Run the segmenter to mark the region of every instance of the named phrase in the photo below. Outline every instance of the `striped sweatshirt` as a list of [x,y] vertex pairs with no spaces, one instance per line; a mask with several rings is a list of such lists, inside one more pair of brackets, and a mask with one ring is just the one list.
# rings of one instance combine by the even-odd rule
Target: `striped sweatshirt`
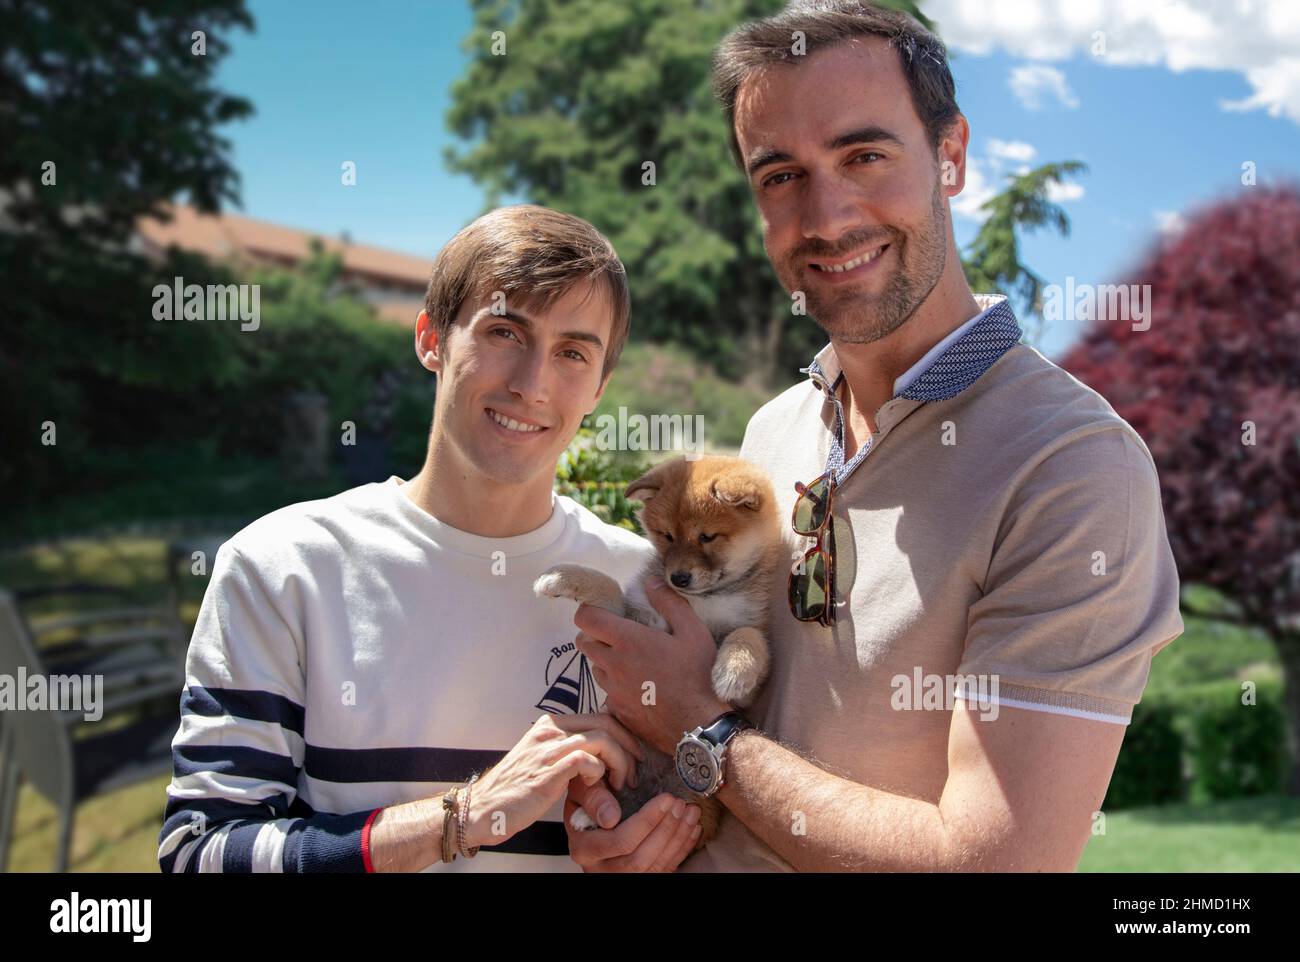
[[[288,506],[253,522],[220,547],[188,651],[179,729],[172,743],[174,764],[157,856],[163,872],[370,872],[369,828],[381,807],[435,796],[495,763],[542,713],[594,712],[604,700],[583,656],[574,649],[573,601],[534,598],[530,585],[546,568],[561,562],[582,563],[606,572],[626,587],[653,549],[632,532],[608,525],[570,498],[553,495],[553,513],[543,526],[515,538],[483,538],[445,525],[412,502],[396,476],[330,498]],[[544,819],[470,860],[431,864],[424,871],[573,871],[558,804]]]

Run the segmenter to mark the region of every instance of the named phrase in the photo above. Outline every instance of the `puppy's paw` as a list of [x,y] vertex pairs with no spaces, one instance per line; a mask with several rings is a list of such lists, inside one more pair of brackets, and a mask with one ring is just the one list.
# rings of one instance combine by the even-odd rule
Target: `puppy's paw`
[[561,564],[550,568],[534,581],[533,590],[538,597],[565,598],[599,607],[621,616],[624,612],[623,596],[619,584],[606,574],[584,566],[572,564]]
[[727,664],[719,663],[714,666],[712,674],[712,682],[715,693],[724,701],[744,708],[756,692],[761,680],[750,671],[739,670]]
[[770,660],[766,640],[762,633],[753,628],[747,627],[732,631],[723,641],[714,664],[711,678],[715,692],[722,700],[744,707],[750,703],[767,675]]
[[571,566],[560,565],[549,569],[536,579],[533,585],[534,594],[539,597],[568,598],[582,602],[582,598],[578,597],[580,590],[580,584],[572,575]]
[[572,828],[577,831],[589,831],[599,828],[598,824],[592,820],[585,810],[580,807],[570,816],[569,823]]

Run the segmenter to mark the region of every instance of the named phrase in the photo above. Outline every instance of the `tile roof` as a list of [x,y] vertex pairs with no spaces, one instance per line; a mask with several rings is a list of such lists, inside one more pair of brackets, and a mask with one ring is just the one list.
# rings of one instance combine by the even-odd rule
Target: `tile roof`
[[162,249],[171,245],[217,258],[245,258],[295,263],[308,257],[310,239],[318,235],[327,251],[342,253],[345,271],[421,292],[428,285],[433,260],[340,240],[235,214],[205,215],[186,205],[170,207],[173,217],[170,222],[142,218],[137,227],[146,242]]

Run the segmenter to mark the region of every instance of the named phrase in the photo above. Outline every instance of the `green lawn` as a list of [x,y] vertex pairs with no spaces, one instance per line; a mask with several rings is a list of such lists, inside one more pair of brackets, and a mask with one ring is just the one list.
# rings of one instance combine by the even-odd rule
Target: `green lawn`
[[[157,872],[157,844],[170,776],[160,776],[113,793],[86,801],[77,810],[69,869],[75,872]],[[51,872],[57,847],[58,815],[56,807],[37,794],[28,784],[19,793],[19,803],[9,861],[9,871]]]
[[1104,834],[1092,838],[1078,867],[1080,872],[1300,872],[1300,798],[1267,796],[1258,798],[1198,804],[1180,804],[1133,810],[1107,815]]

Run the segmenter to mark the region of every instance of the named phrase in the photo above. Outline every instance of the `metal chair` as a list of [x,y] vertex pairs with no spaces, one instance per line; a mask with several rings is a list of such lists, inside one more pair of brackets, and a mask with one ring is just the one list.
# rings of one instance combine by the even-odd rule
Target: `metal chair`
[[[60,810],[60,826],[55,871],[67,871],[76,807],[81,801],[172,771],[170,744],[179,724],[178,701],[184,682],[184,633],[177,611],[168,607],[123,606],[78,613],[39,623],[36,627],[23,615],[23,603],[58,595],[126,597],[116,589],[90,585],[70,585],[13,593],[0,588],[0,674],[35,676],[86,675],[103,677],[101,724],[129,709],[171,696],[178,705],[165,714],[148,714],[100,733],[89,733],[83,711],[18,709],[0,712],[0,872],[6,869],[21,775]],[[41,639],[71,631],[75,636],[62,642],[42,644]]]

